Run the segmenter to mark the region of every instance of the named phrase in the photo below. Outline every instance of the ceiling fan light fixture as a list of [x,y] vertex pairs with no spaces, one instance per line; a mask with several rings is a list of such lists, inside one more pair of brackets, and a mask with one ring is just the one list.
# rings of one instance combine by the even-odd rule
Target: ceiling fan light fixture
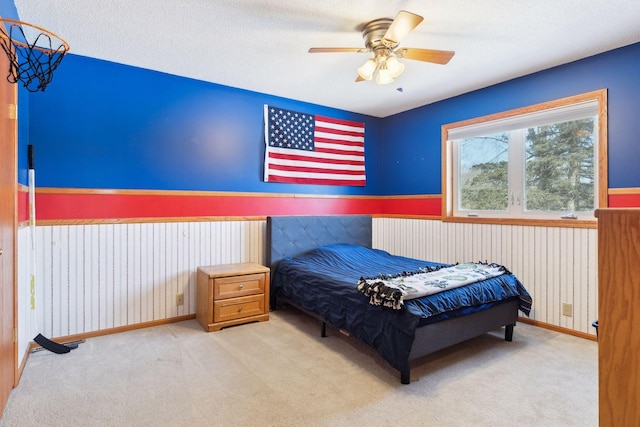
[[389,69],[383,64],[380,68],[377,74],[376,79],[376,83],[379,85],[383,85],[392,83],[394,80]]
[[357,70],[360,77],[364,79],[365,80],[370,81],[373,77],[378,65],[373,59],[368,59],[363,66],[362,66]]
[[405,65],[401,60],[405,59],[446,65],[456,52],[428,49],[399,47],[401,40],[417,27],[424,20],[422,16],[406,11],[400,10],[394,19],[386,18],[375,19],[364,24],[361,30],[365,48],[341,47],[317,47],[308,49],[310,53],[339,52],[373,53],[374,57],[369,59],[358,70],[358,76],[354,82],[371,81],[375,76],[375,81],[379,84],[388,84],[392,82],[404,72]]
[[391,56],[386,61],[386,66],[392,78],[396,78],[402,74],[405,68],[405,65],[399,61],[395,57]]

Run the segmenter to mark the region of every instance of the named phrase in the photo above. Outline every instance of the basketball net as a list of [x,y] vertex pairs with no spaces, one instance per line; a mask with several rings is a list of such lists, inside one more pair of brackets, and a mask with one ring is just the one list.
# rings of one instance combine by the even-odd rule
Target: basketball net
[[31,92],[44,91],[46,87],[51,81],[55,70],[69,49],[68,43],[57,35],[41,28],[24,22],[8,19],[0,19],[0,35],[0,44],[10,60],[9,74],[6,79],[12,83],[22,82],[25,88]]

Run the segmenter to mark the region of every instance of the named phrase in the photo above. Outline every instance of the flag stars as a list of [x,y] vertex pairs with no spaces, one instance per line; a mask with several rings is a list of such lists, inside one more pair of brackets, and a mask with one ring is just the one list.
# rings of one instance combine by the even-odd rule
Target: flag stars
[[268,125],[271,130],[269,137],[269,145],[309,151],[314,151],[314,116],[281,109],[269,109],[269,121]]

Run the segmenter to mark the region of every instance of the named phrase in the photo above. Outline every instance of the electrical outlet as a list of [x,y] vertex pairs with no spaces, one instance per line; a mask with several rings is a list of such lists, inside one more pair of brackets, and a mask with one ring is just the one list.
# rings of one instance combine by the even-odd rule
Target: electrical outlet
[[573,313],[573,311],[572,304],[563,303],[562,306],[562,315],[568,317],[572,317]]
[[180,306],[184,305],[184,294],[180,293],[176,295],[176,306]]

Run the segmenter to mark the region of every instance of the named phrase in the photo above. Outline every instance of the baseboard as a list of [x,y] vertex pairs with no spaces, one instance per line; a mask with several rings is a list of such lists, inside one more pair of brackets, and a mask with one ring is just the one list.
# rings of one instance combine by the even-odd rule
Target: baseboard
[[[84,340],[90,338],[112,334],[130,331],[150,327],[173,323],[179,322],[187,320],[195,319],[196,315],[194,314],[187,315],[163,319],[152,321],[117,327],[99,330],[85,333],[76,334],[60,337],[52,338],[51,340],[60,344]],[[30,349],[39,347],[40,346],[32,342]]]
[[30,342],[26,350],[21,363],[18,367],[17,373],[15,377],[14,386],[14,388],[17,387],[21,377],[26,365],[29,355],[30,354],[32,349],[38,346],[38,345],[33,342]]
[[595,335],[577,331],[571,329],[558,326],[522,317],[518,317],[518,321],[528,324],[547,329],[566,334],[586,339],[593,341],[597,341],[597,336]]

